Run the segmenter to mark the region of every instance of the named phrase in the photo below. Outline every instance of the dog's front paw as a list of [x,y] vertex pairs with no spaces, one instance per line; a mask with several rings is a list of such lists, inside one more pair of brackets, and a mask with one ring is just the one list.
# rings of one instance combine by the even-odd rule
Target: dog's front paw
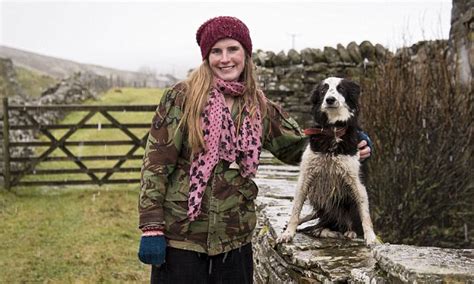
[[294,232],[290,232],[289,230],[285,230],[280,237],[277,238],[277,243],[287,243],[292,241],[295,234]]
[[377,239],[375,233],[369,233],[371,234],[366,234],[368,235],[363,237],[365,237],[365,241],[367,246],[374,246],[382,243]]

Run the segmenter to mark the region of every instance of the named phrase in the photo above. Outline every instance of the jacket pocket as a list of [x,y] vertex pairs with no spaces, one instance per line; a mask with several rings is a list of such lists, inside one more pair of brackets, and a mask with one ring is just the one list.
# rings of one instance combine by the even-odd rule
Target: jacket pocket
[[213,199],[215,203],[216,212],[220,212],[235,211],[240,209],[241,206],[249,200],[255,199],[258,190],[254,182],[250,179],[242,177],[238,170],[231,169],[226,171],[223,175],[216,175],[212,184],[213,186]]
[[257,195],[258,190],[256,184],[250,179],[242,177],[237,170],[227,170],[224,175],[217,175],[214,185],[215,185],[213,199],[216,204],[216,210],[211,212],[214,216],[210,216],[211,222],[214,226],[211,230],[214,230],[219,241],[223,243],[237,239],[241,239],[250,235],[256,224],[255,207],[254,201]]
[[252,232],[256,225],[257,218],[256,217],[256,213],[255,204],[254,200],[256,199],[258,193],[258,189],[254,181],[251,180],[243,187],[238,190],[242,195],[241,203],[239,205],[239,219],[240,231],[243,236]]

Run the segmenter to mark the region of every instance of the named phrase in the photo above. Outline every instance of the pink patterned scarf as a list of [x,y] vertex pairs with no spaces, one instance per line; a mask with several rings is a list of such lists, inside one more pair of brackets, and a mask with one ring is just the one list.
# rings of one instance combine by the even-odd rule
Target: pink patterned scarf
[[231,116],[231,113],[225,102],[224,95],[241,96],[244,94],[245,86],[239,82],[227,82],[215,77],[213,87],[209,95],[207,104],[201,116],[201,124],[203,128],[203,137],[207,148],[194,156],[190,169],[190,185],[188,203],[188,217],[193,222],[201,212],[201,203],[207,184],[212,172],[218,161],[222,159],[232,163],[234,161],[238,163],[240,168],[240,174],[244,177],[251,177],[255,176],[259,163],[259,158],[261,150],[262,122],[259,108],[256,108],[256,112],[254,118],[250,118],[248,107],[244,105],[243,113],[244,117],[243,122],[239,129],[238,135]]

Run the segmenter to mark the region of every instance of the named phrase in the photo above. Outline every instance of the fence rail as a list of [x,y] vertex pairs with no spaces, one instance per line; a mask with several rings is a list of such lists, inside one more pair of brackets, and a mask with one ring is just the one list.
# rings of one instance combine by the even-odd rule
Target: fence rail
[[[2,130],[3,136],[3,166],[4,186],[8,189],[14,186],[54,185],[103,184],[138,182],[138,179],[130,178],[112,178],[113,174],[120,173],[140,172],[140,167],[128,166],[123,165],[128,161],[141,160],[143,155],[137,154],[138,149],[145,148],[150,123],[121,123],[116,117],[115,113],[142,112],[155,112],[156,106],[152,105],[41,105],[9,105],[8,98],[3,98],[3,126]],[[88,129],[106,129],[110,131],[120,131],[127,139],[113,140],[104,139],[89,141],[80,141],[71,137],[79,131]],[[41,123],[37,116],[49,111],[74,112],[84,113],[78,123],[57,124],[59,123],[47,124]],[[70,148],[81,146],[122,146],[129,147],[127,152],[120,155],[103,153],[98,155],[85,155],[74,154]],[[50,141],[11,141],[10,130],[37,131]],[[85,174],[87,179],[42,180],[24,181],[24,177],[31,174],[38,175]],[[65,168],[53,163],[53,167],[43,168],[39,166],[42,162],[63,162],[66,161],[73,163],[77,168],[72,169]],[[12,148],[35,148],[34,156],[27,156],[12,155]],[[113,165],[107,167],[103,165],[94,167],[87,165],[86,161],[112,161]],[[16,115],[27,119],[27,123],[17,124],[10,124],[9,118]],[[99,114],[105,119],[106,123],[90,123],[90,119]],[[136,135],[131,129],[143,131],[144,135]],[[58,139],[53,133],[58,130],[63,132]],[[53,155],[58,149],[63,156]],[[40,153],[40,147],[47,149]]]

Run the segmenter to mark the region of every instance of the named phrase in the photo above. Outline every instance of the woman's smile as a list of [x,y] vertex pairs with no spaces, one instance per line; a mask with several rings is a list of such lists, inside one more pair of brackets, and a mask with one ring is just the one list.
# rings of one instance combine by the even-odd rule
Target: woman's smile
[[211,69],[216,77],[226,81],[237,81],[239,78],[244,68],[245,62],[245,52],[243,47],[240,42],[229,38],[224,39],[220,40],[212,47],[208,58]]

